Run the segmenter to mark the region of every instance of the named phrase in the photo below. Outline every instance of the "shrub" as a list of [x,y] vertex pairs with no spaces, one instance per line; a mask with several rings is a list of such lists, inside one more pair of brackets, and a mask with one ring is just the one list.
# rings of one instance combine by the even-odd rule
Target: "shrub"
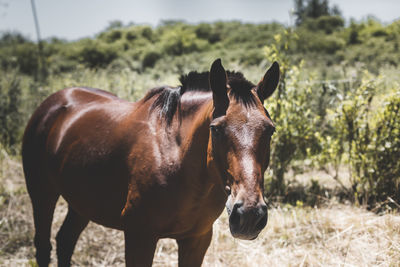
[[195,32],[196,36],[200,39],[206,40],[211,44],[221,41],[221,33],[219,29],[218,29],[213,25],[208,24],[204,23],[202,23],[195,27]]
[[17,32],[5,32],[1,34],[0,41],[0,47],[5,46],[12,46],[17,44],[21,44],[31,42],[26,37],[21,34]]
[[153,41],[154,37],[154,33],[151,27],[147,26],[144,26],[142,29],[141,34],[143,37],[149,41]]
[[115,59],[118,55],[116,50],[113,46],[109,45],[103,43],[90,40],[86,40],[83,44],[78,50],[77,57],[79,62],[83,63],[89,67],[92,68],[105,67]]
[[25,43],[15,46],[15,47],[11,53],[15,56],[16,62],[19,69],[22,73],[29,75],[35,75],[37,72],[39,67],[38,60],[38,48],[35,44],[31,43]]
[[320,16],[322,17],[314,18],[309,18],[305,20],[302,26],[304,28],[305,28],[310,31],[318,31],[323,32],[326,34],[330,34],[338,30],[344,26],[344,19],[339,16]]
[[367,148],[366,157],[362,159],[360,174],[365,176],[365,186],[361,192],[367,198],[369,202],[384,201],[389,197],[393,198],[395,201],[400,202],[400,121],[399,117],[400,113],[400,93],[398,93],[388,98],[384,104],[383,110],[376,115],[377,122],[373,130],[365,133],[370,135],[371,143]]
[[321,54],[333,54],[339,50],[344,49],[345,45],[346,45],[346,41],[336,34],[328,35],[321,34],[320,32],[313,32],[309,30],[299,29],[298,32],[297,48],[298,51],[309,52],[313,52]]
[[161,54],[157,51],[153,50],[149,51],[147,51],[144,55],[142,60],[142,64],[143,68],[154,67],[155,63],[161,58]]
[[273,136],[271,154],[271,162],[270,167],[272,171],[272,176],[266,183],[267,190],[270,194],[275,195],[282,196],[286,194],[286,184],[284,176],[291,166],[294,160],[303,160],[307,156],[307,152],[312,149],[316,142],[314,135],[317,116],[311,111],[310,100],[312,96],[310,88],[299,83],[300,77],[300,73],[303,63],[296,65],[292,64],[287,51],[293,42],[293,34],[289,31],[285,31],[284,34],[275,36],[275,43],[270,47],[265,48],[268,61],[279,61],[281,68],[281,75],[280,82],[269,107],[273,119],[276,123],[276,134]]
[[369,207],[374,207],[377,203],[387,201],[391,199],[400,203],[400,121],[399,117],[400,105],[400,94],[398,93],[387,98],[384,104],[371,118],[359,115],[361,122],[359,129],[356,130],[356,135],[351,144],[353,153],[351,154],[352,161],[351,163],[355,177],[353,183],[356,193],[357,200],[367,203]]
[[99,39],[103,40],[108,43],[112,43],[122,38],[122,30],[120,29],[114,29],[107,31],[100,34]]
[[360,29],[359,25],[358,25],[352,21],[350,27],[347,29],[349,29],[348,38],[348,44],[357,44],[361,43],[359,31],[360,31]]
[[21,123],[22,123],[23,115],[21,111],[21,93],[20,82],[16,75],[8,75],[0,80],[0,142],[4,147],[9,149],[11,152],[15,152],[13,149],[16,144],[20,141],[20,136],[22,132]]
[[195,33],[187,29],[181,28],[183,27],[179,27],[168,31],[162,36],[162,42],[164,51],[168,54],[173,55],[180,55],[197,51],[200,51],[206,48],[207,44],[207,41],[197,39]]
[[210,37],[212,33],[212,28],[210,24],[204,23],[200,23],[202,24],[197,25],[195,29],[196,36],[201,39],[206,39],[207,41]]
[[343,27],[344,25],[344,21],[342,17],[338,16],[320,16],[316,21],[317,26],[319,30],[323,30],[325,33],[330,34],[336,30],[337,30]]
[[376,37],[387,36],[388,34],[387,29],[378,21],[374,18],[369,18],[364,24],[360,32],[360,34],[364,40],[367,40],[372,37]]
[[332,126],[331,131],[320,137],[324,155],[338,165],[342,163],[348,164],[350,168],[351,196],[355,201],[365,203],[371,208],[375,207],[379,202],[391,200],[400,201],[400,121],[399,117],[400,103],[400,96],[399,91],[387,97],[382,106],[378,100],[374,101],[379,88],[379,79],[375,79],[372,75],[365,73],[362,82],[354,88],[350,88],[336,109],[329,112]]

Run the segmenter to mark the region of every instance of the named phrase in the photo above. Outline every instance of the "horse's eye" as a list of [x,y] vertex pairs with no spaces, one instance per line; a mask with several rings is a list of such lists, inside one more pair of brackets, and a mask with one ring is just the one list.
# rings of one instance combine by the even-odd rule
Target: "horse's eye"
[[271,136],[274,134],[276,130],[275,127],[272,127],[268,129],[267,132],[268,135]]
[[222,133],[222,131],[221,127],[220,127],[216,125],[210,125],[210,127],[211,131],[214,136],[220,136]]

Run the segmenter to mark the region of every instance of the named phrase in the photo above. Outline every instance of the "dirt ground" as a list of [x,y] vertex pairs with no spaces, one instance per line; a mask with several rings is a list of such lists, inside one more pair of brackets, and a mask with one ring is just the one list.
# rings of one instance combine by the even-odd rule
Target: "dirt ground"
[[[229,231],[226,212],[215,222],[213,239],[205,258],[203,266],[396,266],[400,265],[400,214],[396,212],[387,212],[383,214],[372,213],[361,207],[356,207],[349,204],[339,204],[334,199],[318,207],[293,206],[281,204],[269,209],[269,224],[255,241],[242,241],[233,238]],[[4,156],[0,159],[1,166],[0,179],[0,266],[35,266],[33,240],[34,232],[30,202],[25,187],[21,167],[18,160],[8,158]],[[122,232],[105,228],[91,222],[79,239],[72,261],[74,266],[124,266],[124,242]],[[177,246],[174,240],[165,239],[160,241],[156,250],[153,266],[177,266]],[[56,266],[56,261],[54,237],[66,214],[66,202],[60,199],[55,213],[52,236],[53,247],[52,266]]]

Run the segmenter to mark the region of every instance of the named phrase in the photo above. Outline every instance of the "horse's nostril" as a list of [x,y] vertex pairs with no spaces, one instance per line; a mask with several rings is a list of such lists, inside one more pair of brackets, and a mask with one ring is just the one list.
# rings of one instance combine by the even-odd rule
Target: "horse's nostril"
[[238,202],[234,204],[231,214],[229,218],[230,224],[235,227],[237,227],[240,225],[241,221],[241,215],[242,213],[240,208],[243,206],[243,202]]
[[265,213],[265,211],[266,213],[268,209],[267,205],[263,204],[260,206],[261,211]]
[[230,225],[237,227],[239,225],[240,221],[240,215],[237,211],[237,209],[234,209],[231,214],[229,218]]
[[232,235],[237,238],[248,239],[248,240],[253,239],[259,235],[260,231],[267,225],[268,215],[267,206],[264,204],[259,203],[259,204],[251,207],[247,206],[242,202],[238,202],[233,205],[231,213],[229,219],[229,224]]
[[260,231],[266,226],[268,219],[268,214],[266,211],[259,219],[256,225],[256,229],[259,231]]
[[236,202],[233,207],[233,211],[236,212],[238,212],[238,209],[243,206],[243,202]]

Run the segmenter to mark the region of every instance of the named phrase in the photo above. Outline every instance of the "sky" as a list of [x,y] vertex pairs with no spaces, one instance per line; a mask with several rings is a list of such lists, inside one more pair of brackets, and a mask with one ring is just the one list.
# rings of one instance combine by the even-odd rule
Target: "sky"
[[[141,24],[150,24],[155,26],[163,20],[183,20],[190,23],[209,22],[220,20],[238,20],[255,23],[276,21],[288,25],[293,24],[294,18],[290,15],[293,8],[293,0],[152,0],[35,0],[42,38],[56,37],[70,40],[74,40],[85,37],[91,37],[107,27],[111,21],[119,20],[126,24],[130,23]],[[400,0],[329,0],[330,4],[338,5],[347,21],[351,18],[358,20],[364,19],[371,14],[383,22],[387,23],[400,18]],[[0,32],[11,31],[17,31],[34,40],[36,36],[31,6],[31,0],[0,0]]]

